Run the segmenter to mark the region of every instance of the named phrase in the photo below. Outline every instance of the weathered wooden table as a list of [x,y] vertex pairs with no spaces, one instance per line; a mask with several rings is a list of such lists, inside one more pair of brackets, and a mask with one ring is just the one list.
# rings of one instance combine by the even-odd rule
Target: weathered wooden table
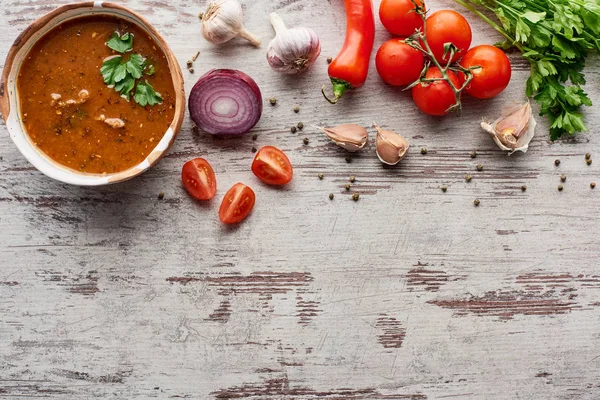
[[[335,106],[325,103],[319,89],[327,80],[325,60],[341,47],[345,23],[341,1],[302,0],[245,2],[247,27],[264,40],[259,50],[240,40],[218,48],[202,40],[197,14],[205,6],[198,1],[134,0],[123,2],[149,19],[161,31],[183,65],[200,48],[193,75],[184,70],[188,92],[199,76],[213,67],[239,68],[256,78],[265,99],[264,115],[254,131],[259,139],[221,140],[192,132],[188,118],[172,150],[154,169],[127,183],[96,189],[68,186],[50,180],[30,166],[10,140],[4,126],[0,142],[0,398],[53,398],[328,399],[600,399],[600,274],[598,270],[600,189],[590,190],[591,181],[600,181],[600,162],[586,166],[584,153],[600,156],[599,107],[586,110],[590,133],[569,141],[549,143],[547,120],[542,119],[529,153],[508,158],[479,127],[481,117],[495,118],[504,104],[521,99],[528,66],[516,55],[510,57],[515,71],[510,87],[491,102],[467,99],[462,117],[429,118],[416,111],[409,94],[383,85],[373,68],[366,86]],[[270,11],[278,11],[289,26],[304,25],[318,31],[322,40],[323,54],[310,72],[298,79],[279,76],[266,65],[265,48],[273,33],[267,18]],[[398,168],[383,168],[374,155],[373,143],[347,164],[344,153],[311,126],[350,123],[369,125],[373,121],[406,135],[414,148]],[[278,191],[260,184],[249,170],[253,147],[271,144],[286,150],[297,172],[291,186]],[[3,0],[0,6],[0,60],[4,59],[13,40],[31,21],[66,1],[34,0]],[[195,156],[206,157],[216,169],[220,188],[218,198],[205,205],[190,200],[179,181],[181,164]],[[238,227],[228,228],[218,222],[217,211],[222,192],[238,180],[253,186],[258,200],[252,216]],[[465,13],[472,25],[475,44],[496,42],[500,37],[472,15]],[[598,61],[587,72],[590,97],[600,105]],[[430,9],[453,8],[451,0],[430,0]],[[377,20],[376,47],[389,37]],[[301,120],[307,128],[293,135],[288,128]],[[357,176],[351,192],[343,189],[350,175]],[[568,175],[562,192],[557,191],[561,174]],[[279,102],[272,108],[266,100],[273,95]],[[464,174],[473,174],[472,183],[464,182]],[[353,191],[361,194],[358,202],[351,201]],[[292,112],[293,104],[300,104],[300,114]]]

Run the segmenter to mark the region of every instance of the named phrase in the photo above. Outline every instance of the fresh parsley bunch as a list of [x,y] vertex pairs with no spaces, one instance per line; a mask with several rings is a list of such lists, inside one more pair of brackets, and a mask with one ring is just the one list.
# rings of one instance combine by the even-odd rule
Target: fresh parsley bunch
[[[565,134],[587,131],[580,110],[581,106],[591,106],[592,102],[583,89],[586,82],[583,72],[586,58],[589,52],[595,50],[600,52],[600,0],[453,0],[475,13],[502,34],[507,39],[498,46],[505,48],[517,48],[531,65],[531,74],[527,81],[526,92],[528,97],[533,97],[541,106],[541,115],[548,115],[551,123],[550,136],[553,141]],[[500,26],[480,11],[482,7],[494,13],[500,22]]]
[[[153,88],[149,82],[145,79],[141,81],[142,76],[144,73],[149,76],[154,73],[154,66],[146,64],[146,60],[139,54],[131,54],[127,60],[121,55],[114,56],[105,59],[100,70],[106,85],[113,88],[129,101],[131,91],[135,88],[134,100],[141,106],[160,104],[162,101],[162,97]],[[106,45],[117,52],[123,54],[133,50],[133,35],[127,32],[121,36],[115,31],[110,39],[106,43]]]

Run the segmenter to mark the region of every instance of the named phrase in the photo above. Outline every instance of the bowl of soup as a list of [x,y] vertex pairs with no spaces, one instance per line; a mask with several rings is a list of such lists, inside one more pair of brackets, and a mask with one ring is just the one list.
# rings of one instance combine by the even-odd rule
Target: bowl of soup
[[120,5],[99,1],[64,5],[37,20],[16,39],[8,54],[0,85],[0,108],[11,138],[23,155],[40,171],[50,177],[70,184],[94,186],[120,182],[137,176],[155,164],[171,146],[181,126],[185,110],[185,95],[181,70],[175,57],[162,37],[143,17]]

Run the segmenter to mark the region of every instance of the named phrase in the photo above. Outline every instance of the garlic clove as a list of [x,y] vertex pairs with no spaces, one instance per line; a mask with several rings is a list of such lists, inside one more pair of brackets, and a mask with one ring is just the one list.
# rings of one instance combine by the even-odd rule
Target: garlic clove
[[307,70],[315,61],[320,54],[321,48],[319,39],[315,32],[309,28],[299,27],[287,29],[282,19],[275,13],[270,13],[270,20],[276,34],[275,38],[269,43],[267,51],[267,60],[270,66],[276,71],[289,74],[296,74]]
[[364,127],[354,124],[344,124],[331,128],[316,127],[322,130],[331,140],[341,147],[351,152],[356,152],[363,148],[366,144],[368,140],[368,132]]
[[382,163],[389,165],[397,165],[405,156],[409,149],[409,144],[407,140],[399,134],[393,131],[383,130],[376,124],[374,124],[377,131],[376,142],[376,152],[379,159]]
[[243,22],[243,14],[241,4],[236,0],[218,0],[209,3],[206,10],[202,15],[202,35],[208,41],[214,44],[221,44],[229,41],[238,36],[250,41],[253,45],[258,47],[260,44],[260,39],[245,29]]
[[533,116],[530,103],[528,102],[515,108],[510,109],[504,112],[502,116],[490,124],[485,121],[481,122],[481,127],[492,136],[499,148],[505,151],[509,151],[509,155],[517,151],[527,152],[529,143],[535,134],[535,128],[537,124]]

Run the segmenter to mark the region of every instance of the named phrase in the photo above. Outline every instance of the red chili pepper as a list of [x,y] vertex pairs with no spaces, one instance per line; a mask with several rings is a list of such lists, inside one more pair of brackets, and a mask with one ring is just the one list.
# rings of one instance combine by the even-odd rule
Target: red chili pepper
[[346,90],[358,88],[363,85],[367,77],[369,64],[374,41],[375,29],[374,18],[372,6],[372,0],[344,0],[346,12],[346,19],[347,23],[345,41],[341,51],[335,59],[329,66],[328,73],[333,84],[334,100],[328,98],[324,91],[325,85],[322,90],[323,95],[330,103],[335,104],[342,96]]

